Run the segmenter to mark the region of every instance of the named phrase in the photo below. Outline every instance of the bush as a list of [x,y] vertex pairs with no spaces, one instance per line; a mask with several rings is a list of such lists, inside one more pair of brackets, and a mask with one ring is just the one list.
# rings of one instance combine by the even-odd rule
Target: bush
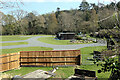
[[82,40],[82,37],[78,36],[76,36],[75,39],[78,40]]

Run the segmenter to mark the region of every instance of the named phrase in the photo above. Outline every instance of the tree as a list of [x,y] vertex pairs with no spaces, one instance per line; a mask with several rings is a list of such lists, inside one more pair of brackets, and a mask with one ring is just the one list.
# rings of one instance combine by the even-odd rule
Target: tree
[[10,34],[13,35],[15,30],[15,23],[16,19],[11,15],[7,14],[9,15],[3,15],[2,20],[2,29],[4,30],[3,33],[4,34],[8,34],[6,35]]
[[61,31],[75,31],[75,27],[74,20],[73,18],[75,17],[72,17],[72,15],[66,12],[61,12],[59,18],[59,22],[60,26],[59,27]]
[[[114,5],[115,9],[114,13],[115,11],[115,13],[114,14],[115,16],[116,22],[114,23],[118,24],[113,28],[115,29],[110,30],[112,29],[107,29],[107,32],[105,32],[107,36],[107,38],[106,36],[107,41],[112,40],[113,41],[115,45],[114,44],[114,49],[111,49],[115,51],[113,54],[117,56],[119,58],[113,57],[115,58],[105,57],[105,59],[102,64],[98,64],[96,65],[100,65],[103,67],[99,70],[98,71],[99,73],[103,72],[107,72],[111,71],[110,80],[116,80],[120,79],[120,40],[119,42],[120,36],[120,29],[119,18],[118,14],[119,16],[119,9],[118,11],[119,8],[117,3],[117,7],[115,3],[115,7]],[[108,20],[107,18],[106,20]]]
[[31,12],[30,14],[29,12],[25,18],[28,20],[28,32],[30,33],[27,33],[31,35],[32,34],[36,34],[37,26],[38,19],[35,14]]
[[86,11],[90,9],[89,3],[84,0],[83,0],[79,7],[81,9],[79,10]]
[[117,7],[120,12],[120,0],[117,4]]
[[40,15],[36,17],[39,19],[38,20],[37,25],[37,29],[36,33],[40,34],[41,33],[46,33],[44,32],[45,26],[46,21],[44,17],[45,16]]
[[47,30],[49,34],[55,34],[57,32],[58,28],[57,29],[58,23],[56,17],[54,13],[51,13],[51,16],[50,14],[49,19],[47,23],[48,27],[47,25]]
[[20,4],[24,5],[22,2],[22,0],[15,0],[14,2],[11,0],[3,0],[5,1],[1,0],[0,1],[0,9],[4,9],[13,8],[20,8],[19,4],[20,6]]
[[22,10],[18,9],[20,10],[15,10],[10,12],[10,14],[14,16],[16,19],[16,30],[19,32],[15,34],[20,34],[24,35],[26,31],[26,27],[25,29],[22,25],[24,20],[23,19],[27,14],[27,12],[23,10]]
[[91,23],[90,28],[91,28],[91,32],[94,32],[98,30],[98,21],[97,23],[98,19],[98,14],[96,14],[96,10],[94,9],[92,9],[91,18],[90,19]]

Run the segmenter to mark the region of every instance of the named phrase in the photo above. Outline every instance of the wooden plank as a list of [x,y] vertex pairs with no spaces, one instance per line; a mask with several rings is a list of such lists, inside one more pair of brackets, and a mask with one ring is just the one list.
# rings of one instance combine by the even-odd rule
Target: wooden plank
[[6,71],[9,70],[14,69],[19,67],[19,60],[20,54],[18,53],[12,53],[8,54],[0,55],[0,60],[3,60],[1,61],[2,63],[1,65],[0,63],[1,68],[0,72]]
[[27,58],[29,63],[28,65],[33,65],[40,66],[38,65],[46,66],[61,65],[75,65],[79,63],[80,64],[79,60],[80,60],[78,56],[79,53],[80,55],[80,50],[57,50],[53,51],[25,51],[26,54],[26,52],[29,53],[29,54],[30,55],[25,57],[21,56],[21,64],[26,63],[27,63]]

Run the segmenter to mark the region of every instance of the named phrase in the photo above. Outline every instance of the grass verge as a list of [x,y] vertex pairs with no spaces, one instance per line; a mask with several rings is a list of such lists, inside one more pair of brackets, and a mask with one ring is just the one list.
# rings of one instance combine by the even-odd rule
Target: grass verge
[[28,44],[28,42],[16,42],[12,43],[0,43],[1,46],[8,46],[15,45],[19,45]]
[[105,72],[107,73],[101,72],[103,73],[98,73],[97,70],[98,70],[102,67],[100,66],[98,66],[94,64],[95,65],[81,65],[80,68],[81,69],[87,70],[96,71],[96,75],[98,79],[99,78],[98,80],[100,79],[104,80],[109,78],[110,74],[110,72]]
[[54,50],[52,48],[42,47],[22,47],[24,48],[19,48],[7,49],[2,49],[2,54],[6,54],[11,53],[22,51],[35,51],[48,50]]
[[37,36],[53,36],[51,35],[44,35],[40,34],[42,35],[8,35],[0,36],[1,40],[0,38],[0,41],[15,41],[22,40],[26,40],[32,37]]
[[13,35],[11,36],[4,36],[0,37],[2,38],[2,41],[15,41],[22,40],[26,40],[32,37],[30,36],[22,37],[22,35]]
[[105,46],[95,46],[93,47],[89,47],[81,48],[80,51],[81,49],[82,59],[82,65],[80,65],[80,69],[91,70],[92,71],[96,71],[96,76],[100,79],[105,79],[109,78],[110,74],[110,72],[103,73],[102,71],[102,73],[98,73],[97,70],[98,70],[102,67],[100,66],[96,66],[98,65],[93,64],[93,61],[89,59],[93,59],[93,51],[101,51],[105,49],[107,49],[107,47]]
[[96,51],[101,51],[105,49],[107,49],[107,47],[105,46],[95,46],[97,47],[93,46],[95,47],[89,47],[81,48],[80,51],[81,49],[82,60],[82,64],[85,64],[83,65],[87,64],[86,65],[90,64],[88,65],[93,64],[93,59],[92,61],[93,57],[93,52]]
[[89,43],[70,43],[70,40],[56,40],[55,37],[41,37],[43,38],[38,38],[39,41],[50,44],[59,45],[67,45],[80,44],[91,44]]
[[[52,67],[21,67],[20,69],[16,69],[5,72],[4,73],[12,75],[12,76],[17,75],[23,76],[24,75],[39,69],[42,70],[49,71],[53,69]],[[55,78],[66,78],[72,75],[73,73],[74,75],[74,67],[59,67],[59,69],[54,73],[56,74]]]

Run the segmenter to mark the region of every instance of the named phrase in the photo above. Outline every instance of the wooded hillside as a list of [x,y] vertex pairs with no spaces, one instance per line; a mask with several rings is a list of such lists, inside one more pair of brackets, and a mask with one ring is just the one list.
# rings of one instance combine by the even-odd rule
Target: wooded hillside
[[[1,31],[2,31],[1,35],[20,35],[43,34],[54,34],[61,31],[73,31],[76,33],[80,32],[85,33],[92,33],[97,32],[104,29],[114,29],[115,27],[119,27],[120,21],[120,2],[117,3],[117,7],[118,9],[117,14],[115,11],[115,7],[114,9],[115,3],[113,3],[113,2],[107,5],[102,4],[101,6],[99,5],[91,4],[87,2],[84,2],[80,3],[79,9],[74,9],[61,11],[59,7],[58,9],[57,7],[56,12],[48,13],[49,14],[38,15],[34,12],[28,13],[26,11],[20,10],[11,11],[10,14],[5,15],[5,14],[1,12],[0,14],[2,19],[1,18],[2,26]],[[119,23],[119,25],[115,17],[116,14],[118,15]]]

